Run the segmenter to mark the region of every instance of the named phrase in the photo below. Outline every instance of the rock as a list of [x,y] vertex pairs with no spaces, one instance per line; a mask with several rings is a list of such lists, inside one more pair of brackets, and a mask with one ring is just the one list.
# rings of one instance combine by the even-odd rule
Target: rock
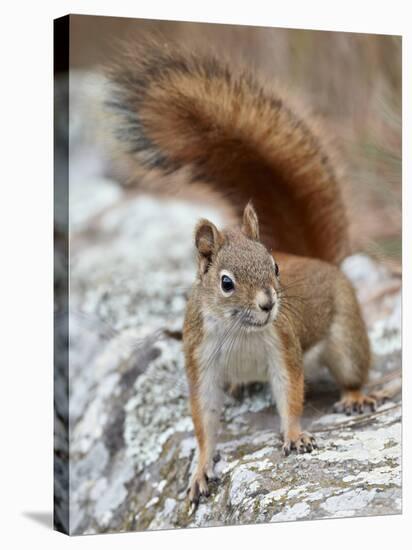
[[[212,485],[212,495],[191,515],[186,500],[186,490],[195,459],[195,443],[189,408],[181,341],[175,335],[181,330],[187,291],[194,274],[191,234],[194,222],[201,215],[214,216],[198,207],[141,196],[116,203],[94,223],[93,232],[84,226],[72,235],[71,278],[70,342],[71,346],[70,409],[71,435],[71,500],[77,515],[72,526],[74,533],[228,524],[394,513],[400,511],[400,407],[397,399],[385,405],[374,415],[351,419],[329,412],[338,393],[325,375],[316,391],[316,382],[311,385],[304,418],[305,425],[318,435],[320,449],[309,455],[283,457],[278,433],[279,425],[268,388],[264,387],[238,402],[226,397],[223,428],[218,448],[222,459],[215,466],[221,477],[219,485]],[[379,359],[378,377],[399,367],[400,351],[399,317],[395,315],[399,303],[393,298],[393,315],[376,321],[370,328],[373,346]],[[369,270],[382,269],[369,260],[365,264]]]
[[[330,412],[339,393],[325,370],[309,383],[303,422],[319,439],[319,449],[310,454],[282,456],[278,417],[267,386],[253,387],[240,402],[226,395],[218,449],[221,459],[215,464],[220,481],[211,485],[211,498],[202,500],[195,511],[188,506],[186,492],[196,455],[182,351],[181,332],[187,294],[194,277],[192,234],[196,219],[205,216],[221,224],[220,214],[201,205],[124,192],[117,183],[98,171],[82,176],[81,167],[71,182],[70,204],[82,206],[71,210],[73,224],[70,236],[70,307],[69,311],[70,391],[70,533],[76,534],[300,520],[305,519],[401,513],[401,414],[399,388],[401,356],[400,323],[400,290],[371,296],[370,283],[393,286],[397,280],[387,269],[361,254],[346,260],[345,269],[353,279],[364,308],[375,356],[371,382],[378,390],[391,383],[393,398],[375,413],[352,418]],[[67,440],[56,436],[56,456],[67,456]],[[64,468],[55,477],[61,493],[68,482]],[[64,506],[55,508],[64,525]],[[55,397],[64,400],[65,391]]]

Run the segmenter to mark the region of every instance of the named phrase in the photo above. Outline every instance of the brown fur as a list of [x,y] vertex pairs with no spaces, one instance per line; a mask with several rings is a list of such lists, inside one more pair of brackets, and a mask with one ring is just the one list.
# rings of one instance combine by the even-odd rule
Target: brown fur
[[[205,369],[198,351],[207,341],[205,311],[213,319],[225,319],[246,309],[253,323],[260,323],[265,309],[276,298],[281,304],[272,328],[280,342],[280,387],[281,415],[285,453],[311,451],[314,446],[313,436],[301,432],[300,421],[304,399],[303,354],[317,345],[321,346],[320,360],[329,368],[342,389],[341,409],[347,411],[374,403],[359,390],[367,379],[370,363],[369,341],[355,294],[349,281],[336,267],[349,251],[347,221],[335,165],[318,130],[273,87],[264,86],[248,71],[238,71],[213,56],[186,52],[169,43],[148,40],[128,50],[110,73],[113,89],[112,108],[117,117],[117,131],[130,183],[139,182],[153,190],[189,193],[199,189],[203,200],[215,200],[242,227],[220,230],[207,220],[201,220],[195,228],[195,243],[198,254],[198,274],[188,303],[183,334],[192,415],[200,452],[198,466],[190,487],[190,499],[196,502],[201,494],[207,494],[215,435],[211,426],[219,416],[200,388]],[[236,280],[236,292],[224,294],[219,286],[222,270],[232,272]],[[272,249],[280,270],[280,281],[271,254]]]
[[[279,253],[273,255],[280,268],[280,280],[276,276],[270,253],[258,239],[259,233],[258,221],[252,205],[245,207],[242,227],[220,230],[207,220],[200,220],[195,231],[195,239],[198,255],[198,275],[189,300],[184,327],[184,344],[187,372],[191,390],[192,413],[200,451],[198,465],[190,489],[190,499],[196,503],[199,496],[208,494],[207,480],[211,470],[210,462],[215,436],[203,423],[208,405],[196,382],[203,368],[199,363],[197,353],[205,337],[204,316],[206,311],[214,317],[224,319],[228,312],[245,308],[256,309],[255,297],[258,289],[273,288],[279,301],[278,313],[273,322],[273,330],[279,335],[282,358],[279,364],[285,367],[285,384],[281,389],[282,401],[286,402],[286,409],[278,404],[284,439],[283,449],[286,456],[293,448],[299,452],[311,451],[316,444],[311,434],[302,432],[300,424],[304,400],[303,353],[321,344],[319,361],[329,369],[342,389],[342,399],[337,405],[341,410],[361,412],[365,406],[375,407],[375,400],[361,393],[361,386],[366,382],[370,365],[370,351],[366,329],[351,283],[337,267],[320,260]],[[236,281],[236,292],[229,296],[221,295],[219,284],[221,271],[232,273]],[[282,384],[281,377],[276,383]]]
[[146,176],[166,191],[172,179],[174,188],[189,189],[198,185],[225,204],[229,204],[240,219],[245,204],[252,199],[259,217],[263,242],[269,249],[318,258],[338,264],[349,250],[346,214],[344,209],[335,165],[321,135],[316,127],[289,105],[288,98],[281,95],[274,87],[264,85],[246,70],[236,70],[212,55],[188,52],[166,41],[150,39],[128,47],[122,59],[117,59],[110,75],[113,86],[112,110],[117,114],[117,134],[127,154],[130,181],[142,181]]

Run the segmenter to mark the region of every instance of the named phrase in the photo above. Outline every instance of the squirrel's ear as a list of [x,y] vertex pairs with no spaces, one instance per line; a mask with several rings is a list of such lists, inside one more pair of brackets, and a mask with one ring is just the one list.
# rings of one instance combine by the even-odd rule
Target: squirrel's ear
[[202,272],[206,273],[215,255],[223,243],[223,237],[214,224],[208,220],[203,219],[198,222],[195,231],[195,244],[198,251],[199,262],[199,266]]
[[251,202],[249,202],[244,209],[243,218],[242,232],[250,239],[258,241],[259,239],[259,224],[257,215],[255,210]]

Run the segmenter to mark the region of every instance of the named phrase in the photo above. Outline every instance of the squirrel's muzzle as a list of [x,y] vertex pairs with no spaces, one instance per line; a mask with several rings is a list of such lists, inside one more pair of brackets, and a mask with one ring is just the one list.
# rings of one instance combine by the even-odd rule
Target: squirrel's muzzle
[[262,291],[259,291],[256,298],[257,300],[257,305],[260,310],[266,313],[270,313],[273,308],[275,304],[275,300],[274,291],[271,289],[266,289]]

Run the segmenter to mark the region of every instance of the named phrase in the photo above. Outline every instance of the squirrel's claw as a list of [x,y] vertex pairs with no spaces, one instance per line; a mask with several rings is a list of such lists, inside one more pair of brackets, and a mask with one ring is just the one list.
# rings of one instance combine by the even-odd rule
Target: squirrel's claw
[[[213,467],[206,467],[204,468],[198,468],[192,479],[191,483],[188,489],[189,499],[192,504],[196,507],[198,504],[201,496],[208,497],[210,494],[209,486],[209,482],[214,482],[218,480],[217,476],[213,472]],[[220,459],[220,456],[217,458]]]
[[343,413],[349,416],[353,414],[363,414],[366,408],[369,408],[371,412],[375,412],[380,405],[386,402],[389,398],[385,392],[378,392],[367,395],[359,391],[348,391],[343,394],[342,399],[333,405],[333,411],[336,413]]
[[287,438],[284,443],[282,449],[285,456],[288,456],[292,450],[295,450],[297,453],[302,454],[307,452],[310,453],[318,447],[315,438],[312,434],[306,432],[302,432],[295,438]]
[[205,475],[203,474],[200,476],[196,476],[193,480],[189,489],[189,499],[191,503],[197,506],[199,502],[200,496],[208,497],[209,495],[208,483]]

